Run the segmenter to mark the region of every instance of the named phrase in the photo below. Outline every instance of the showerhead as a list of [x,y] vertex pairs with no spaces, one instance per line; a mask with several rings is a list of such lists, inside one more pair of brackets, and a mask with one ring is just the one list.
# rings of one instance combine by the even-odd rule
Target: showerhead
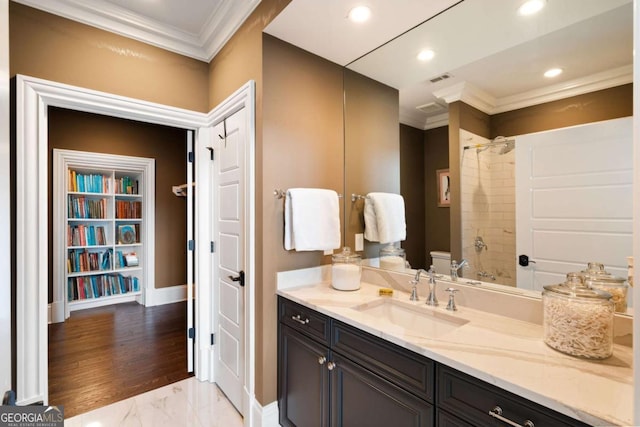
[[515,140],[507,140],[502,146],[498,154],[501,155],[508,153],[514,149],[515,147]]

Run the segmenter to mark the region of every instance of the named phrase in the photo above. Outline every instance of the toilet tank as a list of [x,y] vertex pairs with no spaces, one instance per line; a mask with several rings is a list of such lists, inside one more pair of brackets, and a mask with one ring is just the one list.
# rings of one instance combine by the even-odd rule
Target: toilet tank
[[434,265],[435,270],[437,274],[443,274],[447,275],[450,274],[451,256],[450,252],[438,251],[431,251],[430,253],[432,260],[432,265]]

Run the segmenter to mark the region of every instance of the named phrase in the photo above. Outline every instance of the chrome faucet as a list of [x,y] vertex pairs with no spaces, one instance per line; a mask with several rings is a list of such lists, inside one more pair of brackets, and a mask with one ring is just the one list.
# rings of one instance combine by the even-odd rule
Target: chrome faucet
[[420,277],[421,273],[428,273],[423,269],[418,269],[417,271],[414,279],[409,282],[412,284],[412,289],[410,297],[410,301],[419,301],[419,299],[417,293],[417,286],[420,280]]
[[452,311],[457,311],[457,307],[455,303],[455,293],[458,292],[458,289],[452,288],[447,288],[446,291],[449,292],[449,300],[446,309]]
[[428,270],[429,278],[429,293],[426,302],[427,305],[434,306],[438,306],[438,301],[436,297],[436,282],[435,277],[436,271],[435,273],[435,268],[432,264]]
[[452,260],[451,265],[450,272],[450,276],[452,281],[457,281],[458,277],[458,271],[468,263],[466,259],[464,259],[459,263],[458,264],[456,260]]

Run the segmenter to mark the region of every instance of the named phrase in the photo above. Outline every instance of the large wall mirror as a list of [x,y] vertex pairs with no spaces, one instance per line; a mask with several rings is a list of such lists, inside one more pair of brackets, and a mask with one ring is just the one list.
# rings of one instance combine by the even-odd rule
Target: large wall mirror
[[[518,12],[519,3],[511,0],[463,1],[346,66],[345,79],[345,195],[384,191],[404,193],[407,215],[407,240],[401,243],[413,268],[429,268],[432,251],[450,252],[455,259],[468,259],[468,267],[461,272],[468,279],[539,291],[544,284],[562,282],[565,272],[583,270],[590,261],[602,261],[609,272],[626,277],[627,256],[632,254],[632,135],[631,131],[633,54],[632,0],[547,0],[539,13],[526,16]],[[385,138],[388,143],[370,144],[382,123],[374,111],[349,111],[351,93],[361,96],[364,81],[352,77],[356,73],[388,87],[375,86],[379,96],[388,96],[391,103],[396,89],[401,136]],[[448,169],[452,204],[440,207],[437,198],[437,171]],[[359,231],[355,213],[360,209],[346,197],[347,242]],[[364,162],[375,162],[377,172],[371,180],[362,174]],[[376,257],[380,246],[366,244],[365,256]],[[545,71],[555,68],[563,71],[554,77],[544,77]],[[365,134],[367,116],[375,117]],[[522,261],[517,255],[528,255],[529,265]],[[606,122],[610,127],[591,127]]]

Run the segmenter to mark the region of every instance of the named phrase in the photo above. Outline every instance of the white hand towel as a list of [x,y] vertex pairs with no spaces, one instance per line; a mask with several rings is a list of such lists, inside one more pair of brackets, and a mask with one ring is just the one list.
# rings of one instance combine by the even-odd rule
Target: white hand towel
[[406,240],[406,229],[404,200],[401,195],[389,193],[369,193],[365,199],[364,215],[365,225],[365,238],[371,242],[390,243]]
[[309,188],[294,188],[287,191],[285,203],[285,228],[284,245],[286,250],[308,251],[321,250],[331,250],[341,247],[341,239],[338,194],[332,190]]

